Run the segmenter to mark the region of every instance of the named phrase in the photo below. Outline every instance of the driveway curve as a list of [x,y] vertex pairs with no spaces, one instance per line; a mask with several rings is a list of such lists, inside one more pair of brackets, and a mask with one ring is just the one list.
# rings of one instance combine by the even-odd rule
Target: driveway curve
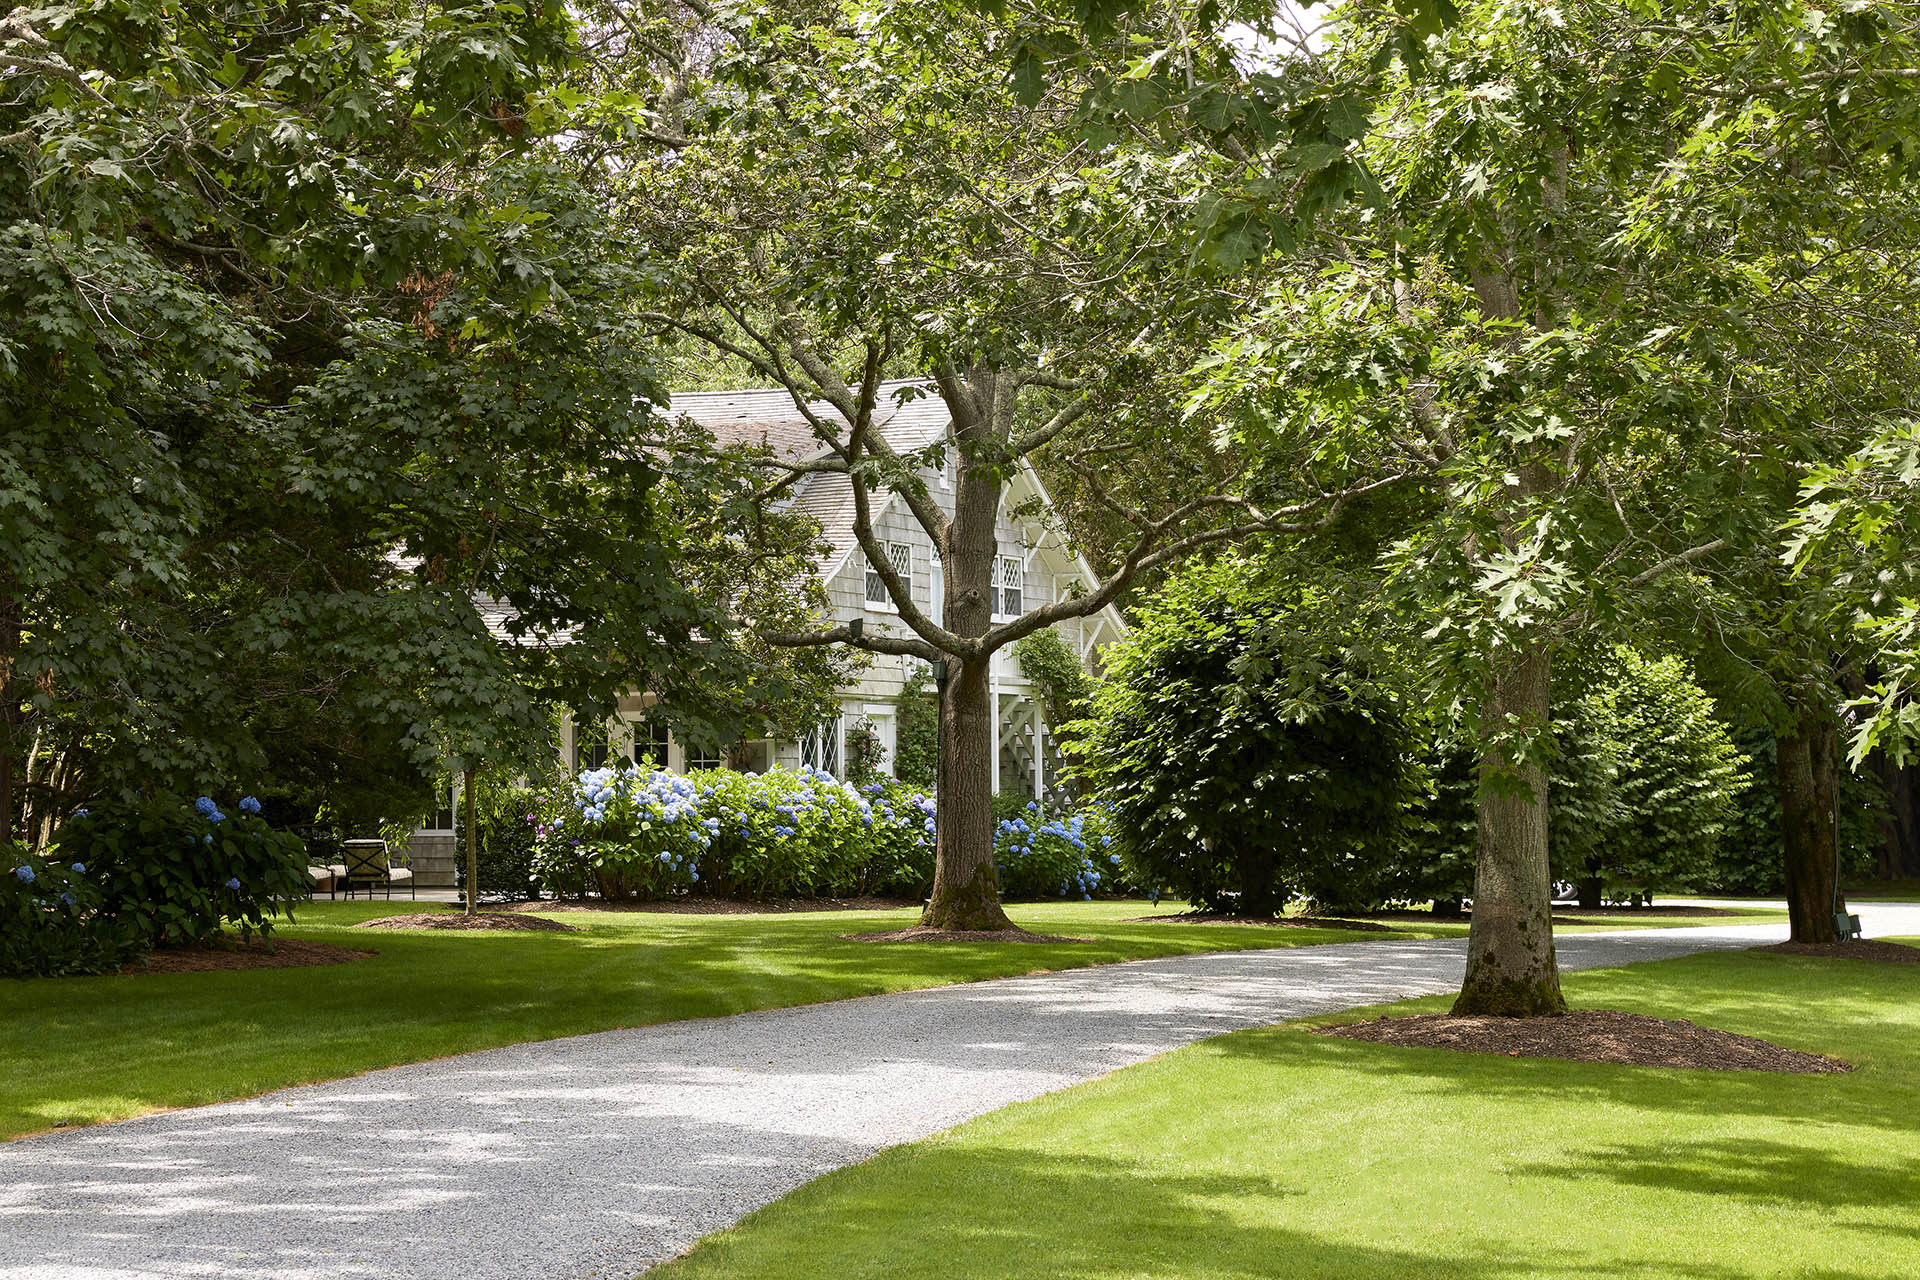
[[[1463,940],[1365,942],[1142,961],[595,1034],[497,1049],[214,1105],[0,1145],[0,1278],[7,1280],[308,1280],[325,1277],[431,1280],[632,1276],[821,1174],[968,1119],[1222,1032],[1454,988],[1463,968]],[[1783,925],[1563,934],[1557,944],[1564,969],[1603,967],[1779,940]]]

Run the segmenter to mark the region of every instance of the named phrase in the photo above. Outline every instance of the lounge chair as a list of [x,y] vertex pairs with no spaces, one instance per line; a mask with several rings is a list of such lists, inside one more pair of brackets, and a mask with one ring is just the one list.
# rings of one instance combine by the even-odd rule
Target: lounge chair
[[378,839],[352,839],[344,842],[345,860],[341,880],[348,896],[352,896],[356,888],[365,887],[370,899],[376,887],[382,889],[389,899],[395,886],[402,885],[408,888],[410,897],[417,897],[412,869],[404,865],[395,865],[390,858],[386,842]]

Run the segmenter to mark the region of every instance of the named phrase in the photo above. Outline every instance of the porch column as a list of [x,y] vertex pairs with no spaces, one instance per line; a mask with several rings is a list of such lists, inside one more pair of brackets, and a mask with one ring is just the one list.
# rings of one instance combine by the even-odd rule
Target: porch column
[[1034,704],[1035,751],[1034,756],[1034,780],[1035,800],[1041,807],[1044,813],[1045,799],[1045,747],[1046,725],[1043,705],[1036,697]]
[[1001,789],[1000,766],[1000,731],[1002,711],[997,677],[990,677],[990,695],[993,708],[993,720],[991,774],[991,785],[993,794],[997,796]]

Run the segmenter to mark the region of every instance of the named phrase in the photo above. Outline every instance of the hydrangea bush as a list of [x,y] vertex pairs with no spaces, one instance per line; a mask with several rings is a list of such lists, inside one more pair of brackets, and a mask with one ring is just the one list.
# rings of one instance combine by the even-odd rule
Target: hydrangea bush
[[[921,897],[932,883],[937,813],[933,796],[888,778],[857,787],[820,770],[776,768],[757,775],[719,769],[679,775],[630,767],[587,771],[538,799],[533,870],[544,891],[567,898],[595,892],[609,898],[657,899],[687,892],[756,899],[874,894]],[[1085,897],[1112,884],[1117,872],[1102,814],[1092,812],[1045,820],[1036,813],[1018,840],[1009,828],[996,843],[1004,890],[1014,897]]]
[[1121,889],[1121,859],[1113,844],[1105,811],[1096,806],[1070,814],[1048,818],[1038,803],[1028,800],[1022,812],[996,823],[995,856],[1001,891],[1008,898],[1039,898],[1058,897],[1090,899],[1095,892]]
[[62,860],[85,865],[100,894],[96,915],[103,924],[110,921],[147,945],[204,943],[215,939],[226,924],[237,925],[243,937],[270,933],[274,920],[306,898],[309,886],[305,845],[296,834],[274,830],[260,815],[259,801],[242,797],[228,814],[212,796],[189,801],[173,793],[156,791],[80,811],[59,830]]
[[533,870],[545,890],[563,897],[578,897],[592,890],[609,899],[657,899],[699,884],[698,863],[718,832],[719,821],[702,809],[709,793],[691,778],[658,771],[606,768],[585,771],[561,788],[538,799]]
[[31,854],[13,845],[0,846],[0,976],[53,976],[102,972],[122,965],[144,950],[126,929],[100,917],[101,895],[99,880],[82,861],[68,860],[56,848],[45,855]]

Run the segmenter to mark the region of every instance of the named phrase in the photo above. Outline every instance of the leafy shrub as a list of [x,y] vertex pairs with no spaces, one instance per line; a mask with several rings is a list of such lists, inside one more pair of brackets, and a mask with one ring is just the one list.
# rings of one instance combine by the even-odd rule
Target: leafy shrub
[[[1570,689],[1555,720],[1553,757],[1549,767],[1550,872],[1555,880],[1574,884],[1589,905],[1702,887],[1713,879],[1736,796],[1745,782],[1745,758],[1713,715],[1711,703],[1680,658],[1653,659],[1622,647],[1566,672]],[[1389,862],[1389,897],[1408,901],[1432,900],[1449,905],[1471,895],[1476,840],[1477,756],[1473,746],[1441,726],[1431,731],[1423,759],[1428,786],[1409,814],[1406,835]]]
[[936,853],[936,803],[933,796],[913,786],[889,779],[860,789],[869,802],[872,822],[866,829],[867,855],[867,892],[888,896],[924,898],[932,886]]
[[1433,902],[1436,913],[1456,913],[1473,893],[1478,815],[1477,757],[1469,744],[1445,728],[1429,728],[1417,762],[1419,787],[1402,826],[1402,836],[1384,864],[1380,887],[1383,899],[1410,903]]
[[1329,907],[1379,900],[1381,872],[1415,780],[1407,759],[1409,741],[1396,702],[1373,681],[1363,659],[1309,616],[1319,601],[1260,599],[1229,565],[1192,573],[1166,587],[1115,651],[1088,720],[1074,726],[1073,770],[1111,810],[1127,873],[1140,884],[1172,886],[1206,909],[1259,916],[1275,914],[1297,892]]
[[862,716],[855,719],[848,727],[846,733],[846,763],[848,779],[856,785],[868,784],[883,775],[885,748],[878,728],[870,717]]
[[76,815],[59,833],[63,859],[85,865],[100,891],[99,919],[114,921],[146,945],[197,944],[214,940],[227,922],[238,924],[243,937],[270,933],[273,921],[306,899],[310,883],[304,842],[291,832],[274,830],[259,814],[259,802],[247,796],[230,816],[209,796],[190,802],[173,793],[155,790],[129,800],[104,803]]
[[1557,764],[1550,799],[1553,878],[1574,883],[1584,904],[1700,888],[1712,878],[1747,763],[1713,713],[1711,699],[1694,681],[1687,663],[1676,657],[1655,659],[1618,647],[1555,724]]
[[[609,897],[660,898],[693,891],[752,899],[844,896],[867,893],[920,898],[932,884],[936,839],[936,806],[932,795],[887,778],[857,788],[822,771],[776,769],[758,775],[717,769],[684,776],[632,769],[588,771],[539,798],[534,835],[534,872],[545,890],[567,897],[596,892]],[[1081,896],[1115,881],[1104,814],[1076,814],[1049,820],[1008,800],[1023,823],[1017,840],[1009,829],[996,842],[1005,890],[1016,897]]]
[[123,923],[100,914],[102,895],[98,878],[84,862],[72,861],[54,851],[40,857],[12,845],[0,846],[0,976],[54,976],[105,972],[121,966],[145,951],[141,942]]
[[896,741],[894,775],[902,784],[930,790],[937,784],[939,711],[935,693],[928,683],[922,670],[917,669],[908,677],[897,707]]
[[875,820],[871,801],[850,783],[843,783],[824,771],[774,769],[760,775],[721,771],[697,775],[707,790],[718,833],[710,860],[712,892],[748,898],[791,896],[842,896],[860,891],[865,882],[868,826]]
[[1120,885],[1120,855],[1113,851],[1103,809],[1091,808],[1048,819],[1037,802],[1027,800],[1020,811],[996,822],[995,857],[1000,890],[1007,898],[1089,898],[1098,890],[1112,891]]
[[613,768],[590,769],[548,795],[535,828],[534,872],[544,888],[562,897],[579,897],[591,890],[608,899],[656,899],[699,883],[698,860],[712,842],[720,823],[701,813],[702,794],[690,778],[663,772]]
[[[476,862],[480,894],[510,900],[523,900],[537,894],[538,877],[535,870],[536,829],[540,821],[540,795],[533,788],[514,786],[485,786],[478,788],[475,817],[480,830],[480,845]],[[456,824],[456,886],[465,890],[467,832],[463,814]]]

